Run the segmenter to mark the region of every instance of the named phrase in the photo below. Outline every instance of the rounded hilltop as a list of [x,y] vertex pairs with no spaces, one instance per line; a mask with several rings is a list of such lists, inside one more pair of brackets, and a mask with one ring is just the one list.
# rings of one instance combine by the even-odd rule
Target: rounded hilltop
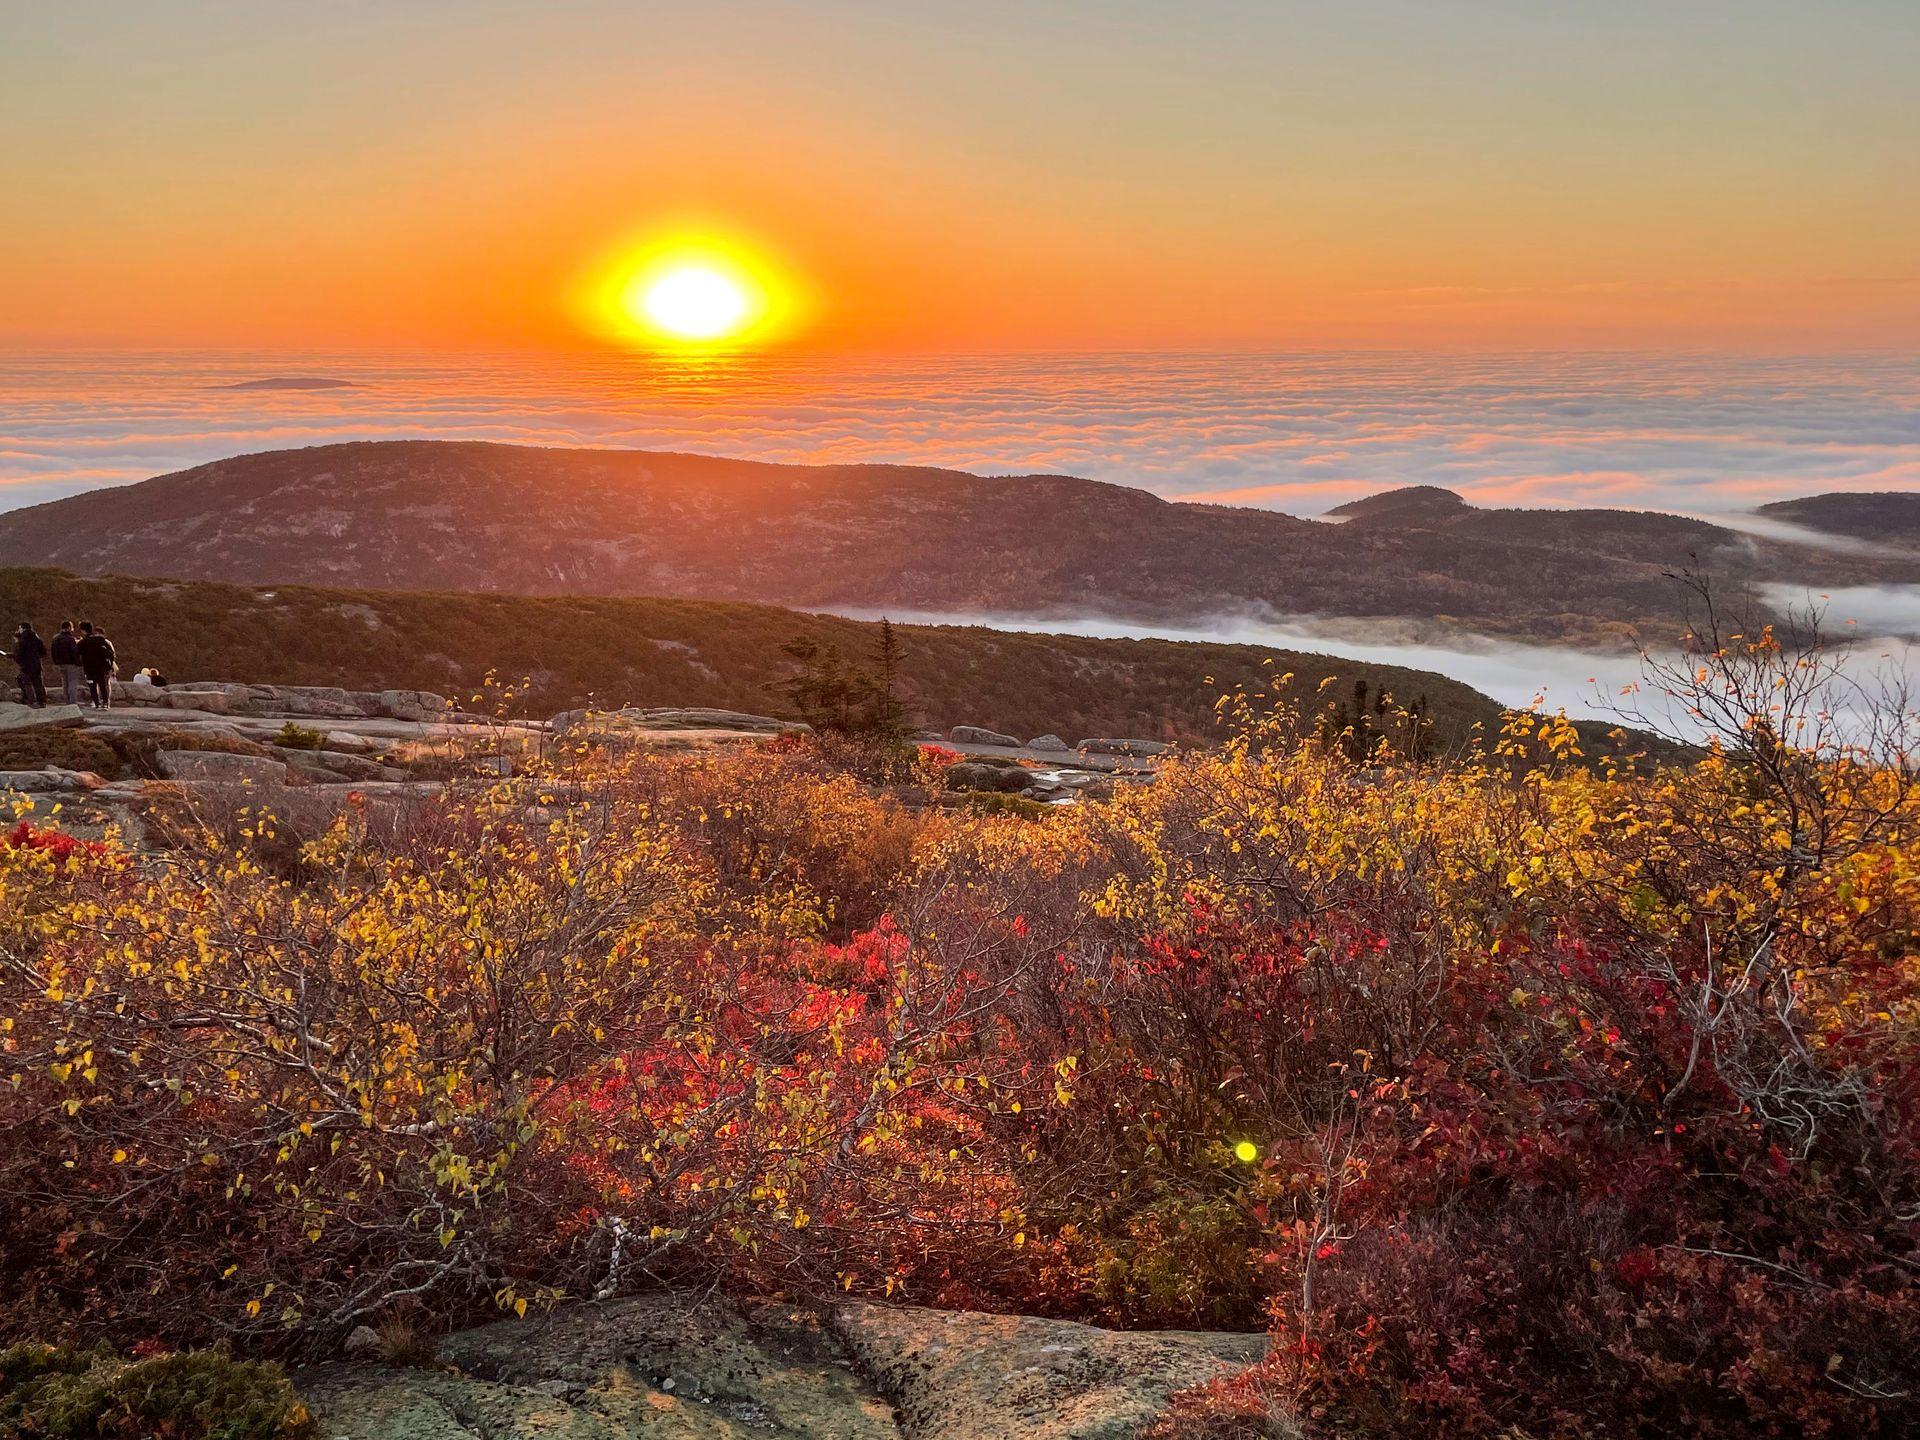
[[1428,485],[1410,485],[1382,492],[1343,504],[1328,511],[1328,516],[1350,520],[1361,519],[1403,521],[1425,519],[1450,518],[1472,507],[1457,493],[1443,487]]

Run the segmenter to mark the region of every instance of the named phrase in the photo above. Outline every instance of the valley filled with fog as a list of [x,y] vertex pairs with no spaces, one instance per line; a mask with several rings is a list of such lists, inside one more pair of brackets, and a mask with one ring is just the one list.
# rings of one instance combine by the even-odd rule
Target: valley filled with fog
[[[1648,659],[1674,658],[1622,650],[1607,652],[1513,643],[1442,625],[1346,618],[1221,615],[1183,625],[1156,624],[1101,616],[1048,617],[888,610],[886,617],[900,623],[983,627],[1012,632],[1235,643],[1322,654],[1434,672],[1459,680],[1510,708],[1541,707],[1573,717],[1651,726],[1681,737],[1698,735],[1698,723],[1663,697],[1647,677]],[[1766,604],[1801,621],[1816,607],[1822,639],[1844,658],[1842,678],[1829,698],[1843,725],[1874,696],[1908,685],[1920,692],[1920,653],[1910,637],[1920,634],[1920,586],[1851,587],[1811,597],[1803,587],[1775,585],[1760,596]],[[880,611],[852,608],[833,612],[857,619],[880,619]]]

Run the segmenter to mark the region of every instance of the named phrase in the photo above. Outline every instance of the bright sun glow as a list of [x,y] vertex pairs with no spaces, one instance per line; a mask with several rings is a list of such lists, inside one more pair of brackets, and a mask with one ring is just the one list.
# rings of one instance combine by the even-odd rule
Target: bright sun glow
[[619,347],[703,354],[753,350],[787,341],[808,322],[814,307],[811,286],[766,243],[710,225],[664,228],[616,242],[585,270],[573,295],[584,328]]
[[715,269],[695,264],[670,269],[640,286],[640,310],[649,324],[670,336],[686,340],[707,341],[725,338],[738,332],[749,318],[753,306],[743,285]]

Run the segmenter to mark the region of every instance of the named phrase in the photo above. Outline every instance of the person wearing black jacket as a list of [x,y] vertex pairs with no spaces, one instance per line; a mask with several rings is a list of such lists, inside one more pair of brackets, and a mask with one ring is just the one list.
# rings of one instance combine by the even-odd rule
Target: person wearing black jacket
[[94,708],[105,709],[110,708],[111,694],[111,678],[116,660],[114,648],[110,640],[90,622],[81,622],[78,649]]
[[81,703],[84,674],[74,622],[69,619],[63,621],[59,630],[50,642],[50,661],[59,671],[63,689],[63,699],[66,704],[77,705]]
[[16,632],[13,655],[17,667],[21,703],[36,708],[45,708],[46,694],[42,677],[42,665],[48,654],[46,643],[34,630],[30,622],[23,621]]

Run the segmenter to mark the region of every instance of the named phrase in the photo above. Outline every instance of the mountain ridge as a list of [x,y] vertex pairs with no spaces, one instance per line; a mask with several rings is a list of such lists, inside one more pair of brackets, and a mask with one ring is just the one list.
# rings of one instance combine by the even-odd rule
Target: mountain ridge
[[1779,575],[1817,585],[1920,579],[1920,557],[1911,565],[1761,539],[1696,520],[1632,511],[1484,510],[1461,504],[1439,514],[1361,516],[1335,526],[1262,510],[1168,500],[1133,487],[1054,474],[1004,476],[908,465],[796,465],[644,450],[548,449],[468,441],[368,441],[259,452],[0,515],[0,564],[48,564],[84,574],[128,574],[225,581],[540,594],[665,595],[753,601],[811,609],[876,607],[1032,617],[1094,614],[1148,622],[1248,611],[1426,620],[1538,641],[1623,647],[1641,634],[1667,639],[1681,619],[1671,571],[1704,568],[1734,582]]

